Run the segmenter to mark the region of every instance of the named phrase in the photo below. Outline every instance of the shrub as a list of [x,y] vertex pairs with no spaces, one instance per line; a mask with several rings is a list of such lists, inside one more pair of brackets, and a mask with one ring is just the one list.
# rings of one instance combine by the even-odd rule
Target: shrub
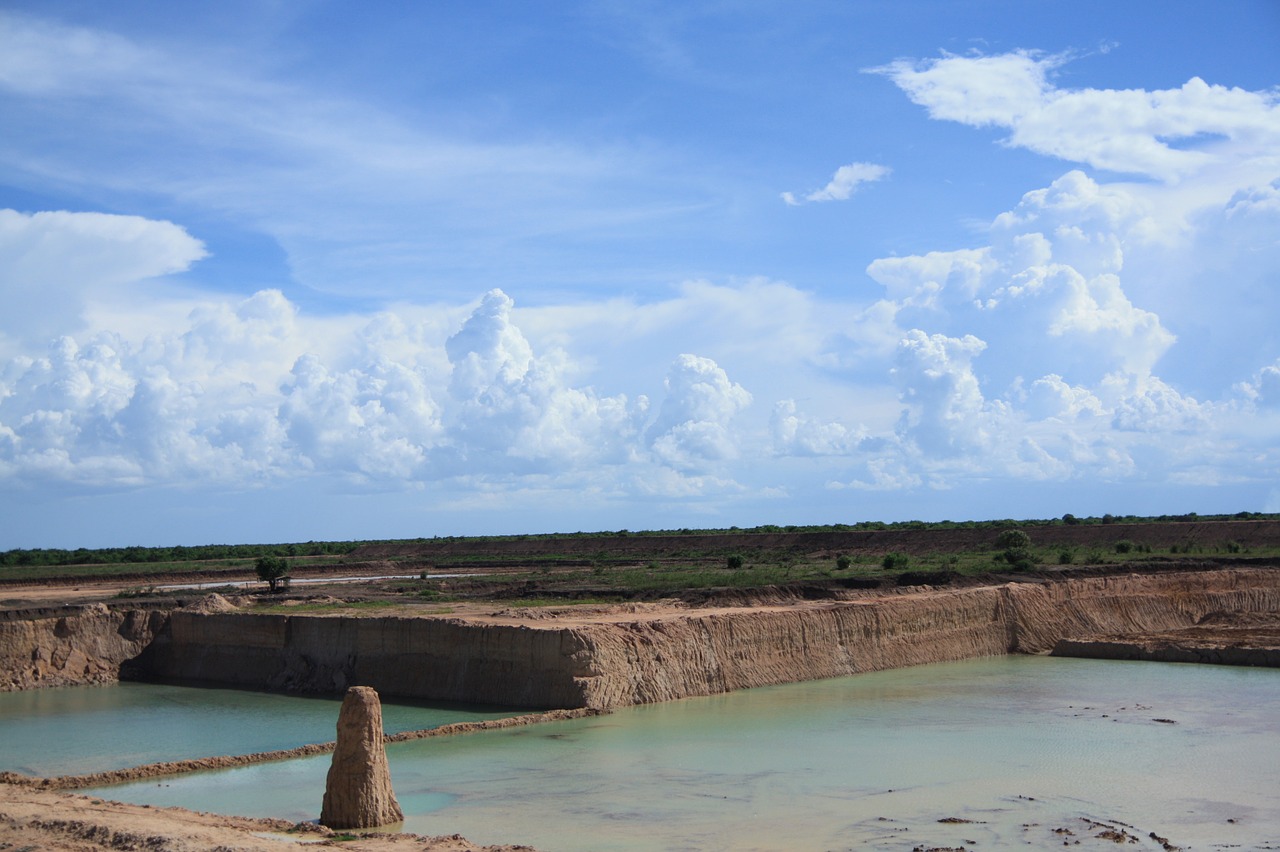
[[1002,532],[996,540],[997,547],[1001,548],[1003,552],[997,556],[997,561],[1002,559],[1015,570],[1027,570],[1035,564],[1035,560],[1031,552],[1031,538],[1027,533],[1019,529],[1009,529]]
[[1010,529],[1002,532],[998,537],[996,541],[997,547],[1005,550],[1014,549],[1028,549],[1031,545],[1031,538],[1027,533],[1019,529]]
[[1067,513],[1062,516],[1062,522],[1067,525],[1075,525],[1080,523],[1080,519],[1070,513]]
[[849,556],[841,554],[837,557],[836,562],[837,569],[842,570],[848,570],[852,565],[852,560]]
[[1127,554],[1131,552],[1135,549],[1135,544],[1129,540],[1120,540],[1114,543],[1114,551],[1118,554]]
[[1058,563],[1062,565],[1072,564],[1074,561],[1075,555],[1073,551],[1069,550],[1061,550],[1058,555]]
[[731,570],[739,570],[743,568],[744,564],[744,558],[738,554],[732,554],[727,557],[726,562],[726,567]]
[[906,554],[893,552],[886,554],[883,558],[881,563],[883,568],[887,570],[904,569],[910,564],[910,557]]

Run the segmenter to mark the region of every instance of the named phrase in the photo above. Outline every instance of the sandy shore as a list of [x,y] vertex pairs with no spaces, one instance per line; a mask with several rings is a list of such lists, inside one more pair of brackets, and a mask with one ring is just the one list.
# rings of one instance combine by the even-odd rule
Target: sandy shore
[[56,852],[89,852],[93,850],[164,850],[168,852],[203,852],[214,849],[242,852],[280,852],[292,845],[333,846],[364,852],[394,852],[398,850],[434,850],[438,852],[511,852],[532,849],[526,846],[476,846],[460,836],[430,837],[405,834],[372,834],[355,839],[312,824],[295,825],[282,820],[254,819],[195,812],[177,808],[154,808],[0,783],[0,849],[52,850]]

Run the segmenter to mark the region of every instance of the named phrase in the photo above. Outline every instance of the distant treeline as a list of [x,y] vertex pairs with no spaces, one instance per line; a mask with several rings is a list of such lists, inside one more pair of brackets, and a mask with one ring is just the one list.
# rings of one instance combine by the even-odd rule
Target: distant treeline
[[95,549],[13,549],[0,554],[0,566],[54,566],[96,564],[132,564],[254,559],[263,556],[298,557],[335,555],[343,555],[355,549],[361,542],[308,542],[304,543],[241,545],[219,545],[152,547],[135,546]]
[[129,564],[254,559],[262,556],[305,557],[344,555],[364,545],[387,544],[406,544],[436,540],[524,540],[554,538],[672,535],[803,533],[880,530],[1006,529],[1011,527],[1074,524],[1129,524],[1258,520],[1280,520],[1280,513],[1240,512],[1235,514],[1205,515],[1194,513],[1179,515],[1143,516],[1106,514],[1100,517],[1077,517],[1069,513],[1055,519],[1000,519],[976,521],[913,521],[890,522],[868,521],[850,524],[806,525],[763,525],[749,528],[691,529],[636,531],[623,530],[611,531],[487,536],[441,536],[390,541],[382,540],[335,542],[148,547],[136,546],[96,549],[15,549],[0,553],[0,566],[52,566],[94,564]]

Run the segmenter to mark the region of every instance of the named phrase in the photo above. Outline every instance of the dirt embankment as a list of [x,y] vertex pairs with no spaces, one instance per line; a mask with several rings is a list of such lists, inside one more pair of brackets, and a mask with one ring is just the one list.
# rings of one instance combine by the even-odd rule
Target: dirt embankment
[[168,615],[165,611],[140,609],[114,610],[100,603],[85,606],[54,609],[25,618],[0,619],[0,691],[37,687],[114,682],[119,679],[121,666],[143,652],[166,622]]
[[887,590],[826,588],[824,599],[789,598],[748,606],[657,604],[528,610],[480,609],[451,616],[327,614],[258,614],[200,606],[166,613],[112,612],[101,606],[87,608],[83,615],[0,623],[0,683],[11,688],[113,679],[123,666],[142,676],[304,692],[336,693],[351,685],[370,685],[386,696],[489,703],[532,708],[606,708],[920,664],[1018,652],[1047,654],[1062,640],[1144,635],[1192,628],[1216,613],[1253,614],[1280,619],[1280,571],[1268,567],[1079,577],[941,589],[926,586]]
[[211,850],[235,850],[239,852],[279,852],[296,844],[331,846],[354,852],[399,852],[416,849],[420,852],[533,852],[530,846],[477,846],[459,835],[436,837],[378,834],[354,837],[308,823],[293,824],[283,820],[246,818],[194,812],[179,808],[156,808],[112,802],[77,795],[0,783],[0,849],[87,852],[91,850],[164,850],[168,852],[207,852]]
[[1091,658],[1280,667],[1280,614],[1222,612],[1210,614],[1191,627],[1134,634],[1110,634],[1076,638],[1064,638],[1055,644],[1053,655]]

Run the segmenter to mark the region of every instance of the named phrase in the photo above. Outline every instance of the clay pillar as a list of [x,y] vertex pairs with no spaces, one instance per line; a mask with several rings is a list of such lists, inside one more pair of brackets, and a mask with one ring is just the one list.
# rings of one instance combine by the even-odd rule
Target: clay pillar
[[325,826],[336,829],[369,828],[403,821],[403,814],[393,792],[383,739],[383,730],[380,701],[377,692],[371,687],[351,687],[345,695],[337,725],[337,742],[327,779],[320,821]]

